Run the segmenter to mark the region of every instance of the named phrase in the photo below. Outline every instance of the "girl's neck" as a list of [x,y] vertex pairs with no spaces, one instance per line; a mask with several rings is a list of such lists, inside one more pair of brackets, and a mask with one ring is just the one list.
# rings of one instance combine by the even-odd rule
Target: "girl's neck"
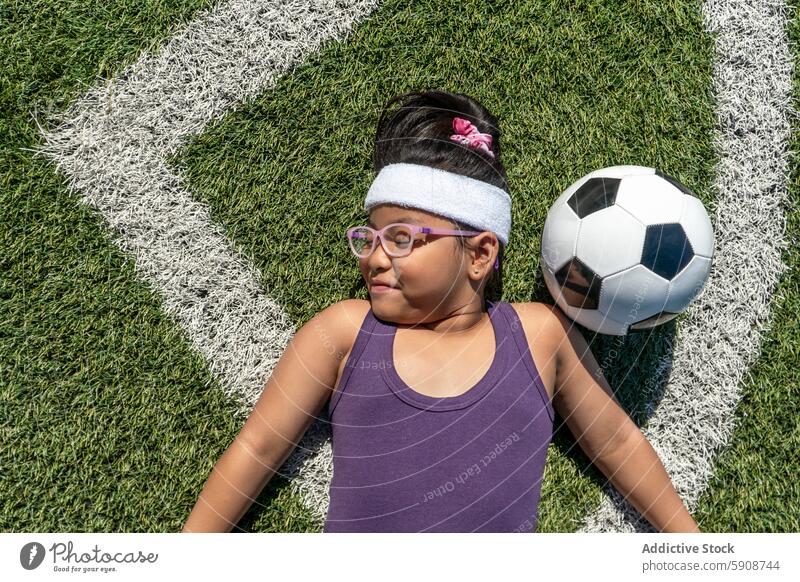
[[475,330],[485,323],[486,308],[485,301],[481,300],[477,305],[473,301],[454,309],[444,317],[440,319],[411,325],[403,326],[415,329],[430,331],[434,333],[452,335],[467,333]]

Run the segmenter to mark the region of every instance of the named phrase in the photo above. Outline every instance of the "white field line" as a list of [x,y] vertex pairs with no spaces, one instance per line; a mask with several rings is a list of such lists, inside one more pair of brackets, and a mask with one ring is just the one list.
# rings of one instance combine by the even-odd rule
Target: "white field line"
[[[128,255],[135,257],[137,271],[162,297],[166,312],[172,314],[210,365],[226,393],[240,402],[245,415],[251,408],[294,331],[283,310],[260,289],[260,274],[212,221],[207,207],[193,200],[180,175],[164,163],[211,121],[274,86],[275,81],[329,39],[343,39],[355,22],[371,13],[378,2],[276,2],[233,0],[201,16],[168,41],[155,55],[145,55],[106,86],[97,86],[70,108],[53,131],[44,131],[44,151],[67,176],[69,185],[103,216],[115,237],[114,242]],[[722,127],[716,220],[717,250],[709,283],[680,328],[681,339],[675,344],[672,378],[646,432],[674,480],[680,494],[691,508],[707,484],[715,454],[729,439],[739,383],[767,328],[770,295],[783,269],[779,253],[784,244],[783,202],[786,187],[784,153],[788,132],[789,67],[783,2],[708,3],[704,9],[716,15],[709,30],[729,31],[718,42],[719,72],[715,77]],[[282,469],[308,507],[322,520],[327,508],[332,466],[328,427],[317,420]],[[611,488],[607,500],[586,522],[587,530],[627,530],[644,527]]]
[[[95,86],[58,119],[53,131],[44,131],[43,153],[51,158],[67,177],[69,187],[103,216],[117,246],[134,259],[137,273],[162,297],[165,311],[174,317],[196,349],[207,358],[212,372],[244,416],[254,406],[268,377],[296,330],[283,309],[261,289],[261,275],[211,218],[209,208],[193,199],[181,175],[165,163],[211,122],[241,103],[271,89],[277,80],[321,48],[324,43],[344,40],[354,24],[368,16],[378,3],[373,1],[299,0],[233,0],[207,11],[167,41],[156,54],[145,54],[108,84]],[[317,419],[280,472],[291,479],[294,489],[314,511],[322,512],[327,507],[332,458],[328,426]]]
[[[790,9],[783,0],[708,0],[702,6],[705,28],[714,38],[716,50],[712,87],[717,101],[718,128],[714,134],[718,160],[714,185],[716,196],[714,261],[706,287],[681,323],[670,358],[664,359],[658,377],[671,365],[663,397],[643,432],[660,456],[680,496],[692,511],[712,476],[716,457],[728,442],[734,428],[734,411],[740,399],[741,381],[758,352],[762,337],[768,330],[772,294],[786,267],[781,260],[781,252],[786,246],[784,206],[787,198],[787,159],[791,116],[798,115],[791,102],[792,62],[787,32]],[[586,518],[580,531],[656,531],[613,487],[607,486],[601,506]]]

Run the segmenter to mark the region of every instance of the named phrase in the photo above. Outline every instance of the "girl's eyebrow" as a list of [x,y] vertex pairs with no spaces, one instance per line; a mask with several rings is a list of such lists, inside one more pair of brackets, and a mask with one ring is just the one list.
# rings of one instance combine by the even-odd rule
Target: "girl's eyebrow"
[[[393,221],[393,223],[398,222],[408,222],[416,224],[419,224],[420,221],[418,219],[408,216],[404,216],[398,218]],[[374,223],[369,218],[368,225],[372,228],[376,228]]]

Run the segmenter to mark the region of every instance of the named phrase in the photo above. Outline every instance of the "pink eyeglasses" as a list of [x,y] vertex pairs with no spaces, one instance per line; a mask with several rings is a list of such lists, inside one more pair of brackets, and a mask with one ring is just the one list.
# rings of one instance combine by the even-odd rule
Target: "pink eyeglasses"
[[[382,246],[388,255],[399,258],[409,255],[413,248],[414,241],[418,239],[426,240],[427,235],[470,236],[479,235],[482,231],[453,230],[441,228],[429,227],[403,223],[392,223],[379,230],[374,229],[368,226],[357,226],[349,228],[346,233],[350,248],[357,257],[363,259],[369,257],[375,249],[376,241],[380,239]],[[494,269],[499,270],[499,257],[495,260]]]

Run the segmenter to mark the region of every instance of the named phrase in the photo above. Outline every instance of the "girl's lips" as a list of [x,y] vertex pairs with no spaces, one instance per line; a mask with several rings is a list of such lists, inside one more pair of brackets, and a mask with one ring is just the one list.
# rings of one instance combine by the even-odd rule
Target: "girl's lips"
[[395,290],[395,288],[386,285],[374,284],[370,286],[370,291],[374,293],[384,293],[389,292]]

